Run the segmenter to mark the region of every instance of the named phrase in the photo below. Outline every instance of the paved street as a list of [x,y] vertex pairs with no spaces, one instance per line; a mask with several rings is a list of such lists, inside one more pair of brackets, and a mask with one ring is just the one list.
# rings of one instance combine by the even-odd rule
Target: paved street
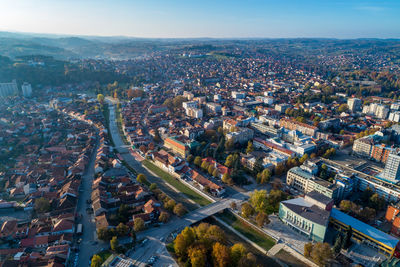
[[[80,248],[78,262],[77,266],[88,266],[92,255],[102,249],[108,247],[108,244],[103,242],[98,242],[97,238],[96,233],[96,228],[93,215],[86,212],[86,208],[90,206],[85,202],[91,198],[91,188],[94,175],[94,168],[96,156],[96,152],[94,152],[91,157],[88,167],[87,167],[85,175],[83,176],[79,194],[79,198],[77,206],[77,213],[82,216],[78,223],[83,223],[83,233],[81,237],[82,241],[79,247]],[[97,151],[98,142],[97,142],[95,151]],[[93,242],[97,242],[95,246]]]
[[177,192],[170,187],[164,180],[154,175],[145,168],[142,165],[130,152],[128,147],[124,143],[119,133],[118,127],[116,121],[116,116],[114,106],[112,101],[107,97],[107,101],[109,105],[110,116],[109,117],[110,124],[109,127],[112,138],[116,148],[121,155],[124,160],[134,169],[139,173],[145,174],[148,180],[152,183],[156,183],[160,189],[173,198],[177,201],[183,203],[188,209],[193,210],[197,208],[197,207],[193,202],[189,201],[187,197],[182,192]]

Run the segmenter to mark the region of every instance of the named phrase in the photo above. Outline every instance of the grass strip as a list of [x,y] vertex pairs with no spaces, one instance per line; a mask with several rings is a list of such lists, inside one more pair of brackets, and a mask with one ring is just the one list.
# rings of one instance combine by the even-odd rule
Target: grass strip
[[158,176],[174,187],[178,190],[183,193],[195,202],[202,206],[206,206],[212,202],[201,196],[201,195],[194,191],[174,177],[157,166],[148,160],[145,160],[141,163],[153,172]]

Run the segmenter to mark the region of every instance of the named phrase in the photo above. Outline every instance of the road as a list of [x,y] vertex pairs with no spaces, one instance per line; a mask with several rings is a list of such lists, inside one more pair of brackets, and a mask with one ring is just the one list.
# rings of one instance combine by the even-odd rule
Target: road
[[137,239],[149,239],[143,246],[139,244],[136,250],[129,255],[132,259],[136,260],[136,266],[145,266],[149,257],[156,255],[160,257],[160,262],[156,262],[155,266],[167,266],[172,263],[167,264],[168,262],[168,254],[165,248],[165,241],[171,233],[178,233],[186,227],[204,219],[229,207],[232,201],[235,201],[240,204],[243,200],[248,198],[247,194],[239,193],[229,198],[224,199],[193,211],[181,218],[175,218],[166,224],[159,227],[154,227],[142,232],[137,235]]
[[[91,156],[90,161],[86,169],[81,183],[78,202],[77,207],[77,213],[83,216],[79,219],[79,223],[82,223],[83,227],[82,241],[79,247],[80,248],[78,262],[77,266],[88,266],[91,256],[100,250],[109,246],[105,243],[98,242],[97,238],[96,233],[96,228],[93,215],[86,212],[86,208],[90,206],[85,202],[91,198],[92,186],[94,175],[94,169],[98,145],[98,141],[97,141],[95,149]],[[97,242],[95,246],[93,242]]]
[[197,208],[196,204],[188,200],[188,198],[181,192],[177,192],[168,185],[162,178],[155,176],[145,168],[142,165],[130,152],[129,147],[126,146],[121,137],[117,126],[116,119],[115,109],[112,101],[107,98],[107,101],[109,105],[109,110],[110,114],[109,119],[110,124],[109,127],[111,136],[115,146],[117,150],[125,161],[128,164],[139,173],[143,173],[147,178],[148,181],[152,183],[156,183],[161,190],[174,199],[178,202],[180,202],[191,211]]

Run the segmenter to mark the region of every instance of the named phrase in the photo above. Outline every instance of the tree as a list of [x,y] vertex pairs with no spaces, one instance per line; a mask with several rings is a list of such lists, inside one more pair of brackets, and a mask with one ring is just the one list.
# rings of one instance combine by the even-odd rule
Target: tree
[[104,96],[103,94],[98,94],[97,97],[98,102],[101,104],[105,103],[104,102],[105,97]]
[[299,163],[302,164],[308,159],[308,154],[306,153],[300,158]]
[[134,230],[135,232],[139,232],[145,229],[145,223],[143,219],[141,218],[135,218],[134,221]]
[[194,164],[199,167],[201,166],[202,162],[202,158],[200,156],[196,156],[194,160]]
[[132,237],[132,241],[133,247],[136,243],[136,238],[137,240],[136,232],[132,229],[130,233],[131,239]]
[[222,178],[222,182],[228,184],[228,185],[232,185],[233,183],[233,181],[229,174],[230,173],[225,173]]
[[158,220],[159,218],[159,221],[164,223],[168,222],[169,218],[169,214],[166,212],[161,212],[161,215],[160,213]]
[[270,170],[266,168],[267,169],[264,169],[261,173],[257,174],[256,181],[260,184],[264,184],[268,182],[269,182],[270,178],[271,178],[271,174]]
[[138,174],[136,179],[137,181],[138,182],[142,184],[143,184],[147,183],[147,179],[145,175],[141,173],[139,174]]
[[212,167],[211,163],[208,167],[208,172],[211,176],[212,174],[213,173],[215,169],[213,165]]
[[233,149],[234,147],[234,143],[233,139],[229,139],[229,140],[225,142],[225,150],[229,151]]
[[182,215],[186,214],[187,211],[185,207],[180,203],[179,203],[174,207],[173,211],[175,215],[176,214],[178,216],[184,216]]
[[236,210],[237,209],[237,205],[235,201],[232,201],[230,207],[232,208],[230,209]]
[[164,208],[169,210],[171,211],[175,208],[176,204],[177,203],[173,200],[172,199],[168,200],[164,205]]
[[206,266],[207,255],[207,251],[205,247],[202,245],[200,244],[193,247],[190,247],[188,251],[188,257],[190,258],[190,262],[192,267],[201,267]]
[[247,218],[254,214],[254,210],[252,206],[248,203],[246,202],[241,205],[241,213],[244,218]]
[[206,232],[207,239],[211,240],[215,242],[225,243],[226,241],[226,236],[223,230],[219,227],[215,225],[210,225],[208,229],[207,230],[207,234]]
[[144,155],[147,151],[147,147],[145,145],[141,145],[139,148],[139,149]]
[[334,253],[338,254],[340,252],[343,245],[343,238],[341,234],[339,234],[336,239],[334,244],[333,249]]
[[246,153],[248,154],[254,151],[253,143],[250,141],[248,141],[248,144],[246,149]]
[[267,214],[264,212],[259,212],[256,217],[256,222],[259,227],[263,227],[265,224],[269,224],[270,221]]
[[347,212],[351,211],[352,203],[351,201],[347,200],[343,200],[341,201],[339,206],[341,210],[347,213]]
[[218,170],[219,169],[214,169],[213,173],[212,174],[213,177],[218,178],[220,174]]
[[111,240],[110,239],[110,244],[111,250],[116,251],[118,249],[119,245],[119,244],[118,240],[116,236],[113,236]]
[[205,161],[204,160],[201,164],[201,168],[205,171],[207,171],[209,167],[209,164]]
[[284,165],[280,164],[276,166],[275,169],[275,174],[279,176],[283,174],[285,171],[285,169]]
[[94,254],[91,260],[91,267],[100,267],[102,263],[102,259],[99,255],[95,254],[95,256]]
[[313,244],[310,242],[309,242],[305,244],[304,247],[304,255],[305,257],[309,258],[311,257],[311,253],[313,249]]
[[250,198],[249,201],[254,208],[256,212],[261,212],[266,211],[267,205],[267,191],[265,190],[254,190],[254,192],[250,194]]
[[230,250],[230,257],[233,264],[235,266],[237,265],[240,259],[246,255],[246,249],[243,244],[239,243],[237,243],[233,245]]
[[35,208],[36,212],[40,213],[44,213],[50,211],[50,202],[47,198],[41,197],[35,200]]
[[228,155],[228,156],[225,161],[225,164],[224,165],[229,168],[231,168],[233,166],[234,158],[232,154]]
[[249,252],[249,253],[246,254],[246,256],[242,257],[239,262],[238,265],[240,267],[254,267],[258,266],[257,261],[257,259],[254,254],[253,254]]
[[194,156],[191,154],[190,153],[187,157],[187,161],[190,163],[192,163],[194,159]]
[[223,267],[228,266],[228,265],[230,261],[230,255],[228,247],[218,242],[217,242],[213,245],[212,252],[212,256],[214,264],[214,266],[221,267]]
[[157,189],[157,184],[156,183],[152,183],[149,187],[149,189],[153,191],[153,190]]
[[123,236],[127,235],[129,231],[129,227],[125,225],[122,223],[120,223],[116,228],[116,229],[118,236],[122,237]]
[[311,257],[314,262],[321,266],[326,266],[327,263],[331,258],[332,260],[333,254],[329,244],[327,243],[326,243],[319,242],[315,244],[311,253]]
[[352,234],[352,228],[353,227],[349,226],[346,231],[343,242],[343,247],[344,249],[348,249],[351,245],[352,244],[351,240]]
[[341,104],[338,109],[339,114],[340,113],[345,112],[349,109],[347,104]]
[[112,236],[111,235],[111,231],[110,233],[109,229],[105,228],[101,228],[97,231],[97,235],[98,239],[105,241],[109,241],[110,240]]
[[181,257],[182,257],[185,255],[189,245],[186,241],[183,235],[182,234],[178,234],[174,241],[174,250],[177,255]]

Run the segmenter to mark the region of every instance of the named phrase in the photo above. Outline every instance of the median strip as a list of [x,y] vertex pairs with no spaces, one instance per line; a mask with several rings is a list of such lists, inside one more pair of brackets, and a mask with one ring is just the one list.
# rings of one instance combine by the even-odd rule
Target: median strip
[[205,206],[211,203],[212,202],[208,200],[203,197],[185,185],[176,178],[169,174],[152,163],[148,160],[145,160],[141,162],[143,165],[153,172],[158,176],[164,180],[169,184],[183,193],[189,198],[201,206]]

